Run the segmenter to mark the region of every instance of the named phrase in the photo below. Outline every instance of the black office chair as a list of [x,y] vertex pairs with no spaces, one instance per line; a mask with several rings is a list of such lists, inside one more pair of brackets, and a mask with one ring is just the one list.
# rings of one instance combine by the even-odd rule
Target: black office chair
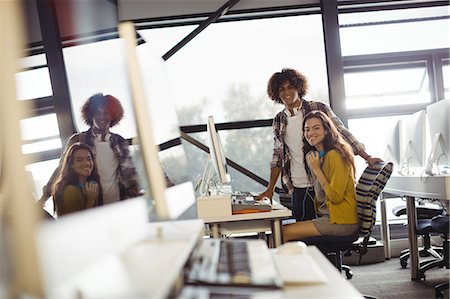
[[[436,258],[440,258],[442,254],[442,247],[436,247],[431,245],[431,233],[437,232],[431,227],[431,219],[436,216],[441,215],[444,213],[443,207],[438,205],[432,204],[434,205],[420,205],[416,206],[417,224],[416,231],[417,235],[421,235],[423,238],[424,246],[419,248],[419,254],[421,257],[432,256]],[[401,251],[399,259],[402,268],[406,268],[410,254],[409,249],[405,249]],[[406,205],[394,207],[392,211],[395,216],[399,217],[406,214]]]
[[[373,167],[369,166],[365,169],[360,178],[356,187],[358,206],[358,215],[360,222],[360,228],[359,233],[351,236],[325,236],[313,237],[302,240],[309,245],[316,245],[340,271],[344,270],[347,278],[351,279],[353,275],[348,265],[342,265],[342,255],[344,251],[351,252],[355,252],[359,254],[359,258],[357,264],[359,264],[363,255],[367,253],[367,248],[372,230],[375,223],[376,215],[376,202],[379,195],[389,179],[393,169],[393,164],[391,162],[384,164],[380,164]],[[359,236],[363,238],[361,242],[356,242]]]
[[[431,220],[431,225],[433,230],[440,233],[443,239],[443,256],[439,258],[426,261],[420,263],[419,274],[419,279],[425,279],[425,272],[430,269],[437,267],[440,268],[444,267],[448,269],[450,268],[449,228],[449,221],[450,217],[447,213],[447,215],[439,215],[435,217]],[[436,298],[443,298],[444,295],[442,291],[449,288],[449,281],[439,284],[435,286],[435,294]]]

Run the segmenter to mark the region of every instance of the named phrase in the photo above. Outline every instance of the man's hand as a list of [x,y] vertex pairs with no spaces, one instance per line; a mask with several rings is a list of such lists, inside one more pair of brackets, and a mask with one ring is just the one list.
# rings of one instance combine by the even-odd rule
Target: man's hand
[[266,189],[264,192],[255,197],[255,200],[259,201],[261,200],[265,200],[263,199],[267,198],[269,199],[271,204],[272,204],[273,190],[269,189]]
[[383,163],[384,161],[380,158],[369,156],[366,158],[366,162],[371,166],[375,166],[374,165],[379,163]]

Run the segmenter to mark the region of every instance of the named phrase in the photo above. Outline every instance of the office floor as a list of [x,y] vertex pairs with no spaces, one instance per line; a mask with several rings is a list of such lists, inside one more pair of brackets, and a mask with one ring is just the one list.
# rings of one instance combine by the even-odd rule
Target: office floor
[[[435,298],[434,285],[447,281],[449,281],[450,270],[443,268],[430,269],[425,273],[426,277],[426,281],[411,281],[410,276],[410,268],[402,269],[399,262],[398,258],[394,258],[380,263],[356,266],[351,266],[354,275],[350,282],[363,294],[373,296],[380,299],[401,298],[421,298],[419,299]],[[444,291],[445,299],[450,295],[448,290]]]

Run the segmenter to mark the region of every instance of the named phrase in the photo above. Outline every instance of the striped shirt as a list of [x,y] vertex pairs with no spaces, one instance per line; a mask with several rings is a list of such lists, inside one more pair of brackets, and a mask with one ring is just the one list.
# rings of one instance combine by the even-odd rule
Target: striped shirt
[[[288,147],[285,142],[287,119],[286,109],[285,109],[277,114],[273,120],[274,146],[272,160],[270,164],[271,169],[277,167],[281,168],[281,182],[284,189],[291,195],[294,191],[294,187],[292,183],[290,166],[291,158]],[[364,145],[357,140],[348,130],[334,113],[329,106],[321,102],[302,100],[301,111],[304,117],[309,111],[319,110],[327,114],[333,122],[346,141],[350,144],[355,154],[365,149]],[[299,136],[299,142],[302,142],[301,136]]]

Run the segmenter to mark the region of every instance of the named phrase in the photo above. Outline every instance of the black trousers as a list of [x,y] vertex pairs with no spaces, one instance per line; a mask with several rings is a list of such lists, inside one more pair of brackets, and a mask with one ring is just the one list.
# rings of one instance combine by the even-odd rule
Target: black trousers
[[306,188],[294,188],[294,192],[291,198],[292,201],[293,217],[298,221],[310,220],[316,218],[314,204],[314,195],[315,195],[313,186]]

